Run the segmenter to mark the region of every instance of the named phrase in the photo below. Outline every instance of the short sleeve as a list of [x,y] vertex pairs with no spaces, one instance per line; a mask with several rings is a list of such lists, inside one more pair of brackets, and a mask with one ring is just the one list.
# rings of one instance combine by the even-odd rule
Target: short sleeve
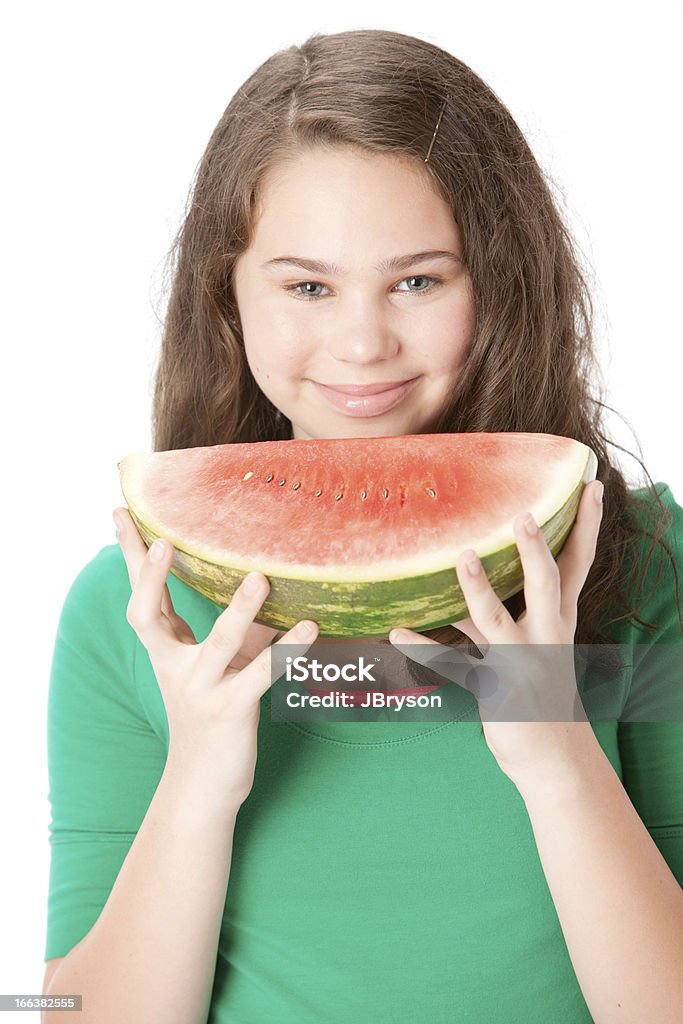
[[136,636],[125,617],[131,587],[120,546],[111,544],[100,551],[78,574],[65,599],[57,627],[48,692],[47,725],[50,822],[50,862],[45,959],[65,956],[89,931],[101,913],[129,849],[149,807],[166,763],[166,747],[149,722],[137,692],[134,668]]
[[[683,640],[677,605],[676,571],[678,575],[678,598],[683,606],[683,512],[667,485],[659,483],[657,487],[663,502],[671,511],[673,520],[664,537],[674,559],[676,573],[665,551],[660,565],[658,553],[648,568],[645,585],[652,595],[640,616],[660,625],[656,633],[633,630],[630,637],[636,651],[632,688],[627,705],[629,721],[619,722],[618,738],[623,784],[635,808],[677,880],[683,887],[683,716],[680,709],[683,690]],[[647,551],[652,541],[648,538],[645,545]]]

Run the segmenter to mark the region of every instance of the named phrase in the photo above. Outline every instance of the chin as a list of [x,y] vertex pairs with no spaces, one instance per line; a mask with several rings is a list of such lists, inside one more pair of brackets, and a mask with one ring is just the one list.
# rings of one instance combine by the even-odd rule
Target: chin
[[325,428],[313,430],[309,429],[297,428],[293,431],[293,438],[330,439],[388,437],[424,433],[428,431],[424,428],[417,428],[409,426],[399,426],[391,427],[378,424],[371,424],[363,425],[356,423],[345,427],[334,428],[329,425]]

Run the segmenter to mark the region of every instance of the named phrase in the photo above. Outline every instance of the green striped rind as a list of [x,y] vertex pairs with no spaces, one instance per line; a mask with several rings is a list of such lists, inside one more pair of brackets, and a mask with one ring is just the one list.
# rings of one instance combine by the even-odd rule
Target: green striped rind
[[[385,581],[359,582],[325,582],[286,578],[267,574],[271,588],[255,621],[279,630],[288,630],[303,618],[312,619],[318,623],[320,637],[361,637],[384,636],[394,627],[401,626],[423,631],[456,622],[468,613],[454,567],[423,575]],[[171,571],[179,578],[218,605],[227,606],[234,592],[246,574],[242,571],[211,563],[176,547]],[[523,571],[517,547],[513,544],[481,558],[484,569],[495,592],[502,601],[518,592],[523,588]],[[595,461],[593,455],[580,482],[559,511],[545,523],[539,524],[554,557],[559,553],[572,527],[584,485],[595,477]],[[130,508],[131,515],[145,541],[150,545],[158,535],[149,529]]]

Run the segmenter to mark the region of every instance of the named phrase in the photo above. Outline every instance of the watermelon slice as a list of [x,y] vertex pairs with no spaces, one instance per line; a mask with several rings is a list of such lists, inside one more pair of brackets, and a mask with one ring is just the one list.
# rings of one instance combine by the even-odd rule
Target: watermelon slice
[[399,624],[419,631],[454,622],[468,613],[454,567],[462,550],[474,547],[496,592],[503,600],[523,588],[523,573],[512,525],[516,514],[532,511],[555,557],[572,527],[584,485],[595,478],[598,460],[591,449],[572,438],[532,433],[412,434],[386,437],[272,441],[131,454],[118,463],[122,491],[136,525],[148,545],[157,537],[167,538],[176,548],[171,572],[214,602],[225,607],[245,574],[255,569],[269,578],[270,590],[256,621],[284,631],[305,617],[317,621],[321,637],[380,637]]

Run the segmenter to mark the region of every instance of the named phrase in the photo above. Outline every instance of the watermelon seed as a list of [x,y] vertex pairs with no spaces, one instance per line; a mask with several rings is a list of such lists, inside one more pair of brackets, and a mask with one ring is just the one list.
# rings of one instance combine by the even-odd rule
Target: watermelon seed
[[384,498],[387,499],[388,497],[388,491],[385,487],[382,492]]
[[364,490],[362,490],[361,493],[361,500],[365,500],[367,496],[367,492]]
[[343,492],[339,492],[335,497],[335,501],[336,501],[340,500],[343,496]]
[[436,494],[435,490],[430,487],[426,489],[428,494],[435,499],[436,495]]
[[298,482],[293,485],[292,486],[292,490],[296,490],[300,488],[301,484],[302,483]]
[[278,482],[278,486],[282,486],[286,483],[286,479],[283,479]]
[[273,478],[273,474],[271,473],[265,478],[265,482],[266,482],[270,483]]
[[249,471],[244,475],[242,479],[246,481],[246,480],[250,479],[253,475],[253,471]]
[[319,496],[322,494],[322,490],[320,489],[315,492],[315,496]]

